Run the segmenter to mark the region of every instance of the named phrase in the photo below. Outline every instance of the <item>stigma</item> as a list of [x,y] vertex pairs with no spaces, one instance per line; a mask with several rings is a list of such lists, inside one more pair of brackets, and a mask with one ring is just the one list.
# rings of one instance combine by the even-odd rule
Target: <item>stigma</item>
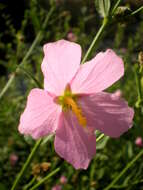
[[73,94],[72,93],[69,87],[67,88],[66,88],[63,95],[58,97],[57,96],[56,102],[62,106],[62,110],[65,112],[69,110],[71,110],[75,115],[79,123],[82,127],[86,127],[87,123],[86,117],[83,114],[82,110],[78,104],[77,99],[77,95]]

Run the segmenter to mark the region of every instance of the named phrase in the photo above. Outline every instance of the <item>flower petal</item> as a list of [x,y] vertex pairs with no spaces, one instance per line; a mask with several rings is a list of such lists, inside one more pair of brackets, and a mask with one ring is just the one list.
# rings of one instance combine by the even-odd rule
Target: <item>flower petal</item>
[[60,106],[54,103],[53,98],[53,97],[48,94],[49,93],[45,91],[40,89],[32,89],[28,97],[27,104],[25,109],[22,115],[21,114],[20,123],[18,129],[22,134],[30,135],[34,138],[36,139],[55,132],[56,129],[58,125],[59,115],[60,117],[61,110]]
[[44,88],[48,91],[57,95],[61,95],[64,91],[65,88],[68,82],[69,84],[71,80],[74,76],[78,69],[80,65],[81,55],[81,48],[78,44],[64,40],[60,40],[58,41],[53,43],[49,43],[45,45],[44,46],[44,54],[45,54],[42,65],[42,69],[44,76]]
[[60,125],[56,131],[56,135],[54,145],[55,143],[55,149],[58,154],[63,158],[73,165],[76,169],[83,168],[83,169],[87,169],[89,163],[93,156],[95,155],[96,151],[96,138],[94,134],[89,134],[86,132],[85,131],[82,126],[80,126],[76,118],[72,112],[67,112],[69,113],[64,113],[63,117],[61,117]]
[[132,121],[134,114],[134,112],[132,108],[128,107],[127,102],[121,99],[117,96],[113,96],[113,95],[108,93],[100,92],[101,93],[93,94],[88,96],[84,96],[79,99],[79,103],[87,120],[87,124],[89,128],[95,129],[99,130],[109,136],[114,137],[118,137],[129,129],[132,125]]
[[83,65],[82,65],[71,83],[72,91],[76,93],[84,93],[89,94],[102,91],[110,86],[115,82],[121,77],[123,76],[124,72],[124,67],[122,59],[116,55],[113,51],[109,49],[104,53],[100,52],[102,53],[97,54],[97,56],[90,61],[87,62]]

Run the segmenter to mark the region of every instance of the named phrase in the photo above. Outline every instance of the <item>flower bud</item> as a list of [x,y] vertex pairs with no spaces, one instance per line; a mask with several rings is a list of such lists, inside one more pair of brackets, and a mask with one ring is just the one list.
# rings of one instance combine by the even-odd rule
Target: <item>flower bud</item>
[[32,169],[32,173],[34,176],[38,176],[40,173],[41,169],[39,164],[34,164],[36,165],[33,165]]
[[61,190],[63,188],[59,185],[56,185],[52,187],[52,190]]
[[62,184],[66,184],[67,183],[67,179],[63,174],[60,178],[60,183]]
[[15,166],[15,164],[16,164],[18,160],[18,156],[17,155],[13,153],[14,154],[11,154],[9,159],[10,161],[11,166]]
[[117,9],[115,14],[119,16],[123,16],[129,14],[131,11],[129,7],[125,6],[119,6]]
[[143,65],[143,51],[142,51],[140,52],[139,52],[138,56],[138,60],[140,65]]
[[76,42],[77,41],[77,37],[73,32],[69,32],[67,35],[67,39],[72,42]]
[[51,164],[52,163],[46,162],[44,162],[40,164],[41,170],[45,172],[50,168]]
[[135,141],[135,143],[138,147],[142,147],[143,145],[143,141],[141,137],[137,137]]

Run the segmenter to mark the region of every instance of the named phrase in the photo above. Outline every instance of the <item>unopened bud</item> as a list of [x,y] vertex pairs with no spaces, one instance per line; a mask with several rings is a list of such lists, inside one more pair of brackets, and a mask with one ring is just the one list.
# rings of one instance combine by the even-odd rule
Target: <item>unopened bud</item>
[[91,187],[95,187],[97,184],[97,182],[96,181],[92,181],[90,184]]
[[24,39],[24,37],[19,31],[16,36],[18,41],[23,41]]
[[137,137],[135,141],[135,144],[139,147],[143,147],[143,141],[141,137]]
[[119,16],[123,16],[129,14],[131,11],[129,7],[123,6],[119,6],[117,9],[115,14]]
[[56,185],[52,187],[52,190],[61,190],[62,189],[61,185]]
[[48,170],[51,165],[52,164],[48,162],[44,162],[40,164],[41,170],[45,172]]
[[39,164],[35,164],[32,168],[32,173],[34,176],[38,176],[39,175],[41,170],[40,169],[40,165]]
[[15,164],[16,164],[18,160],[18,156],[17,155],[13,153],[12,155],[11,153],[9,160],[10,158],[10,162],[11,166],[15,166]]
[[143,51],[142,51],[140,52],[139,52],[138,56],[138,60],[140,65],[143,65]]
[[67,178],[66,177],[62,175],[60,178],[61,185],[62,184],[66,184],[67,182]]
[[67,39],[70,41],[75,42],[77,41],[77,37],[73,32],[69,32],[67,35]]

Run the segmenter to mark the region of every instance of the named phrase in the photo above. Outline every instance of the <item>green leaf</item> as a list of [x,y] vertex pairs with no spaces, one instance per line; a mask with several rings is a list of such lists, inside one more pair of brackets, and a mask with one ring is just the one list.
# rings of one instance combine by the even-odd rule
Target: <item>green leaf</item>
[[95,0],[95,5],[98,12],[102,17],[107,17],[109,14],[111,4],[110,0]]
[[129,140],[126,145],[126,153],[128,158],[132,158],[133,156],[133,147],[131,142]]
[[111,5],[111,4],[110,0],[104,0],[104,4],[106,16],[110,15],[109,14],[110,9]]
[[104,18],[106,16],[104,2],[104,0],[100,0],[99,3],[99,7],[100,11]]

